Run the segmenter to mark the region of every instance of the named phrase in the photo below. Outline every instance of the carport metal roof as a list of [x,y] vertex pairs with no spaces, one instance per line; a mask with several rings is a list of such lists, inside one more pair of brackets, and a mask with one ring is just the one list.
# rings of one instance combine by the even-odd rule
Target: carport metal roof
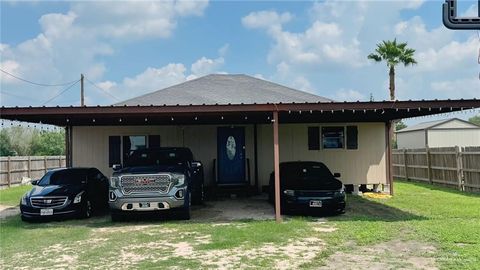
[[474,99],[455,100],[384,101],[374,102],[329,102],[307,103],[276,103],[254,104],[198,105],[170,105],[100,106],[40,107],[0,107],[0,118],[4,119],[65,126],[112,125],[140,125],[213,124],[240,124],[267,123],[271,122],[273,112],[279,112],[279,123],[347,122],[387,122],[392,120],[479,108],[480,108],[480,100]]

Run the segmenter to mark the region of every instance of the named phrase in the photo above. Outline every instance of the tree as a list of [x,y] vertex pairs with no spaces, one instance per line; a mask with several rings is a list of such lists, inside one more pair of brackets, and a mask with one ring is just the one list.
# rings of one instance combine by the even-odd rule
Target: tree
[[7,129],[3,129],[1,130],[0,131],[0,156],[10,156],[14,155],[14,152],[12,150],[12,146],[10,138],[6,130]]
[[375,52],[368,55],[368,59],[374,60],[376,62],[380,62],[385,61],[389,70],[389,74],[390,84],[389,82],[390,98],[391,100],[395,100],[395,68],[398,64],[402,64],[405,66],[417,64],[414,58],[415,49],[407,48],[407,43],[397,43],[396,38],[392,41],[383,41],[377,45]]
[[60,155],[64,155],[65,149],[64,132],[46,132],[40,134],[36,139],[32,141],[31,150],[31,155],[45,156]]
[[398,131],[407,127],[407,125],[405,123],[404,124],[402,120],[401,120],[397,122],[395,128],[396,131]]
[[479,114],[475,116],[474,116],[470,118],[469,117],[469,122],[474,123],[472,124],[480,125],[480,114]]

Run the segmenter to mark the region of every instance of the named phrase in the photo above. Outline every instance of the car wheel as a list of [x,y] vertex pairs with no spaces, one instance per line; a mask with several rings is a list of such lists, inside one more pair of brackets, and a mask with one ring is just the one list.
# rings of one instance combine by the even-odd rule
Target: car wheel
[[90,200],[88,199],[87,199],[84,204],[82,208],[81,217],[82,218],[90,218],[92,214],[92,204]]
[[21,215],[21,220],[24,222],[29,222],[29,224],[32,220],[28,218],[24,217],[26,216]]
[[191,194],[189,191],[188,198],[189,200],[188,205],[183,207],[179,212],[179,218],[182,220],[190,220],[191,216]]
[[125,216],[124,214],[115,212],[111,212],[111,220],[114,222],[124,221],[125,220]]

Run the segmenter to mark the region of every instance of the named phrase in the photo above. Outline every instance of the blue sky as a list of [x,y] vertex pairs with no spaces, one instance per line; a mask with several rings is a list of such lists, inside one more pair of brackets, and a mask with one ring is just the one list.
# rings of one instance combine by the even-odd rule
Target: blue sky
[[[415,1],[313,1],[295,2],[256,1],[238,2],[229,1],[165,2],[129,2],[125,1],[79,2],[25,1],[1,2],[1,15],[0,64],[2,69],[25,79],[46,84],[54,84],[76,80],[83,73],[102,90],[85,83],[87,105],[109,104],[211,73],[244,73],[338,100],[368,100],[371,94],[377,100],[388,99],[388,81],[386,65],[369,62],[366,57],[380,40],[398,38],[416,49],[417,66],[397,69],[397,99],[480,98],[479,65],[477,61],[480,39],[475,31],[454,31],[444,28],[441,19],[441,1]],[[65,87],[42,87],[29,85],[1,73],[1,106],[41,105],[62,91]],[[45,105],[79,105],[79,85],[75,86]],[[469,15],[476,14],[476,1],[460,1],[460,14]],[[474,113],[450,115],[466,119]],[[433,120],[429,118],[409,122]]]

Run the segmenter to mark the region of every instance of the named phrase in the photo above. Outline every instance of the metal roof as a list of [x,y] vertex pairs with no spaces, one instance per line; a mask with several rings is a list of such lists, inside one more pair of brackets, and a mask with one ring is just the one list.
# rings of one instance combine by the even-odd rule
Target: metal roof
[[97,125],[166,125],[193,124],[239,124],[270,123],[273,111],[278,111],[280,123],[308,123],[331,122],[386,122],[391,120],[465,110],[469,109],[480,108],[480,100],[470,99],[468,100],[441,100],[401,101],[354,102],[280,103],[256,104],[208,105],[170,105],[158,106],[154,105],[116,106],[52,107],[0,107],[0,118],[5,119],[57,125],[62,126]]
[[213,74],[205,76],[156,91],[115,104],[116,106],[127,105],[131,106],[138,105],[215,105],[240,104],[255,104],[278,103],[331,102],[333,100],[284,86],[272,82],[241,74],[229,75],[219,74]]
[[478,126],[474,124],[464,120],[457,118],[449,118],[451,119],[446,119],[431,121],[419,123],[415,125],[407,127],[403,129],[396,131],[396,133],[400,133],[414,131],[430,129],[452,121],[459,121],[470,124],[473,128],[479,128]]

